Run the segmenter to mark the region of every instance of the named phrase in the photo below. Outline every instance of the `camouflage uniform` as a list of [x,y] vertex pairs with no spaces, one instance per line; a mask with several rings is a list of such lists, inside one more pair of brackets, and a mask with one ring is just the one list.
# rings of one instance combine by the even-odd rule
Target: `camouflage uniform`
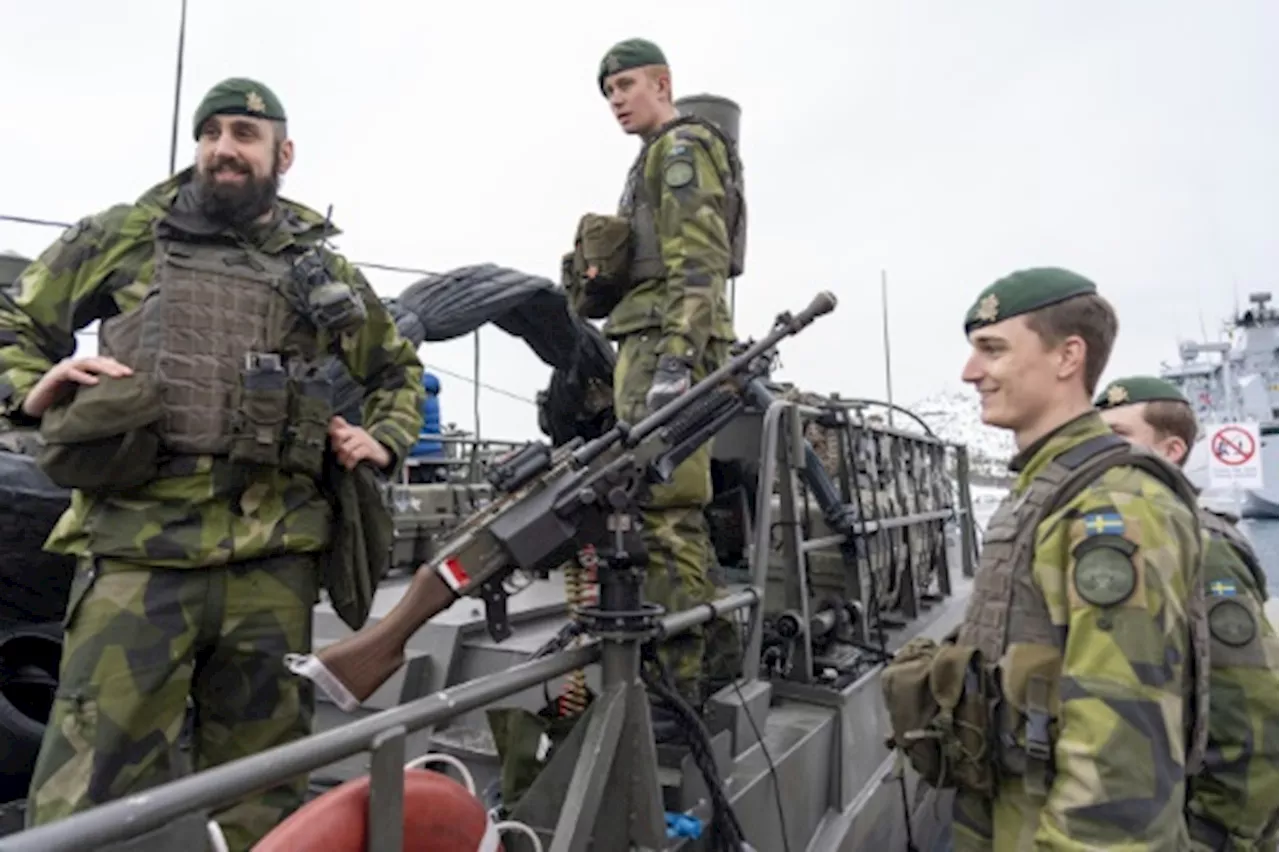
[[[1032,772],[1006,772],[988,801],[962,791],[956,796],[955,850],[993,849],[997,852],[1035,849],[1185,849],[1187,829],[1179,817],[1184,802],[1185,697],[1191,675],[1185,662],[1194,657],[1187,612],[1198,577],[1199,533],[1192,512],[1162,483],[1144,471],[1113,466],[1037,527],[1031,577],[1014,579],[1058,637],[1057,647],[1011,641],[997,652],[1002,694],[1015,703],[1031,704],[1029,672],[1042,657],[1061,667],[1056,688],[1060,702],[1050,759],[1052,773],[1042,792]],[[1018,455],[1010,466],[1019,475],[1001,507],[1006,511],[1017,505],[1034,478],[1054,459],[1111,430],[1092,412],[1072,421]],[[1124,552],[1136,594],[1100,605],[1088,589],[1089,574],[1114,570],[1105,560]],[[976,589],[956,642],[975,646],[985,618],[983,595]],[[999,551],[1000,510],[989,525],[976,587],[981,587],[987,559]],[[1011,734],[1025,751],[1028,731],[1016,722]]]
[[[729,221],[730,191],[735,155],[716,132],[703,124],[678,119],[648,137],[629,174],[618,216],[632,222],[634,258],[629,289],[610,313],[603,332],[619,346],[614,383],[616,416],[635,424],[649,412],[646,400],[666,355],[682,361],[695,383],[724,363],[734,336],[725,292],[734,255],[734,223]],[[711,501],[710,447],[706,444],[676,468],[671,483],[654,487],[641,505],[648,559],[645,597],[674,613],[714,599],[717,590],[707,574],[715,556],[704,511]],[[702,632],[695,630],[669,640],[658,650],[683,695],[699,701],[705,669],[716,679],[736,674],[740,652],[737,630],[721,618]],[[652,45],[637,40],[614,47],[601,64],[600,77],[642,65],[666,63]],[[646,257],[647,227],[657,232],[656,257]]]
[[[169,780],[176,770],[172,759],[189,695],[194,699],[194,767],[200,770],[308,735],[314,702],[311,683],[285,671],[283,654],[311,652],[311,610],[318,597],[317,556],[330,543],[333,509],[318,489],[318,478],[270,467],[246,468],[213,454],[177,454],[167,460],[161,477],[121,493],[73,492],[71,504],[51,534],[45,549],[80,557],[67,611],[60,683],[31,786],[28,822],[45,823]],[[136,203],[115,206],[72,227],[24,272],[11,304],[0,310],[0,412],[23,423],[22,401],[53,363],[74,353],[74,332],[98,318],[127,315],[142,302],[157,267],[157,223],[180,221],[192,168],[148,190]],[[334,353],[368,390],[364,407],[365,428],[391,453],[393,470],[401,463],[420,430],[421,364],[364,277],[344,258],[324,251],[331,275],[356,289],[368,318],[356,331],[334,336],[303,322],[304,333],[320,353]],[[261,257],[290,257],[318,243],[326,233],[322,216],[282,198],[270,223],[219,233]],[[215,813],[232,849],[246,849],[302,802],[307,783],[304,775]],[[233,111],[270,118],[279,101],[252,81],[232,81],[220,91],[245,101],[245,88],[266,94]],[[205,117],[217,108],[217,100],[202,103]]]
[[[959,629],[935,648],[928,639],[912,640],[881,675],[893,731],[892,744],[906,753],[918,772],[941,762],[955,770],[937,785],[956,787],[953,833],[954,850],[1184,850],[1188,842],[1183,812],[1188,764],[1198,766],[1203,748],[1208,681],[1200,534],[1194,513],[1194,493],[1176,468],[1153,454],[1119,439],[1095,411],[1070,419],[1020,452],[1010,465],[1018,477],[988,525],[972,595]],[[1037,269],[1014,273],[983,290],[966,317],[965,334],[1074,298],[1097,294],[1095,284],[1064,269]],[[911,737],[923,728],[938,736]]]
[[[1191,781],[1187,807],[1192,849],[1207,851],[1221,849],[1276,849],[1280,791],[1278,768],[1280,748],[1280,681],[1277,675],[1278,642],[1276,630],[1264,612],[1267,599],[1265,574],[1249,542],[1236,530],[1234,518],[1201,507],[1198,520],[1207,538],[1203,561],[1210,639],[1210,697],[1208,744],[1203,767]],[[1169,382],[1155,377],[1137,376],[1114,380],[1096,397],[1095,406],[1101,410],[1146,403],[1171,402],[1189,406],[1187,398]]]

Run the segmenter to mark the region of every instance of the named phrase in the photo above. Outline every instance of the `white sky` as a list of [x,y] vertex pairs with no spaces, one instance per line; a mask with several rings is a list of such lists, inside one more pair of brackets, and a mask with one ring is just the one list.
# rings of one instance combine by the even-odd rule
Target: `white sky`
[[[336,244],[349,258],[437,270],[488,261],[555,278],[581,212],[612,212],[638,142],[619,132],[594,84],[598,59],[612,42],[637,34],[657,40],[672,61],[677,95],[708,91],[739,101],[751,223],[746,274],[739,280],[737,333],[759,337],[780,309],[798,310],[821,288],[834,290],[842,305],[782,348],[782,376],[816,391],[884,397],[879,275],[888,272],[895,400],[909,402],[956,384],[966,351],[961,316],[981,286],[1020,266],[1063,265],[1093,277],[1119,310],[1122,330],[1109,374],[1151,371],[1176,358],[1176,337],[1210,335],[1251,290],[1276,291],[1280,190],[1276,3],[1263,0],[1167,0],[802,2],[650,0],[644,3],[530,2],[412,3],[401,0],[190,0],[178,143],[179,168],[192,159],[191,111],[208,87],[227,76],[256,76],[284,100],[299,155],[282,192],[323,212],[330,202],[343,235]],[[4,24],[0,71],[0,136],[6,165],[0,213],[68,221],[136,196],[167,175],[180,0],[0,2]],[[550,372],[523,343],[489,327],[482,332],[482,380],[531,400]],[[532,405],[482,390],[481,429],[489,437],[538,435]],[[0,222],[0,248],[33,255],[59,235],[54,229]],[[473,376],[471,337],[421,349],[426,364]],[[442,374],[444,420],[472,427],[472,387]],[[393,295],[414,277],[367,270],[380,294]]]

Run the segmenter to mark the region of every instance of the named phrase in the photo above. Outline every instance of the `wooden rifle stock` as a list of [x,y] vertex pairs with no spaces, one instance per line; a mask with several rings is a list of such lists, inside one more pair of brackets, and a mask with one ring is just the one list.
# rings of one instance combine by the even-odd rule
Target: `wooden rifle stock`
[[323,649],[315,655],[358,701],[363,702],[405,663],[405,646],[414,633],[431,618],[449,607],[456,596],[428,562],[417,569],[404,596],[382,619]]

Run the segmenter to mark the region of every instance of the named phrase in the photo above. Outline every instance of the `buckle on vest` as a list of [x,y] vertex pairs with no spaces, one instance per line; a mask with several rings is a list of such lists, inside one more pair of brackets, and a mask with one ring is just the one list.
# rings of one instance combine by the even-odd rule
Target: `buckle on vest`
[[270,372],[280,372],[283,368],[279,353],[269,353],[247,352],[244,359],[245,371],[249,373]]
[[1046,679],[1040,676],[1032,676],[1027,683],[1027,703],[1025,733],[1025,746],[1026,764],[1023,776],[1024,788],[1029,795],[1046,796],[1050,785],[1052,747],[1049,728],[1052,718],[1047,709],[1049,685]]

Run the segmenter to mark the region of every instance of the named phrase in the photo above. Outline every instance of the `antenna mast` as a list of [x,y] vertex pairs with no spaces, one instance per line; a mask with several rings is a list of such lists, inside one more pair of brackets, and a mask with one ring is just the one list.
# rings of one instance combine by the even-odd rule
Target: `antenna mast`
[[893,400],[891,370],[889,329],[887,298],[887,272],[882,268],[881,273],[882,321],[882,331],[884,354],[885,376],[887,400],[890,406],[888,410],[888,425],[893,428]]
[[178,41],[173,111],[171,131],[171,141],[169,157],[169,172],[172,176],[176,171],[176,153],[178,134],[180,99],[182,81],[187,9],[187,0],[181,0],[181,14]]

